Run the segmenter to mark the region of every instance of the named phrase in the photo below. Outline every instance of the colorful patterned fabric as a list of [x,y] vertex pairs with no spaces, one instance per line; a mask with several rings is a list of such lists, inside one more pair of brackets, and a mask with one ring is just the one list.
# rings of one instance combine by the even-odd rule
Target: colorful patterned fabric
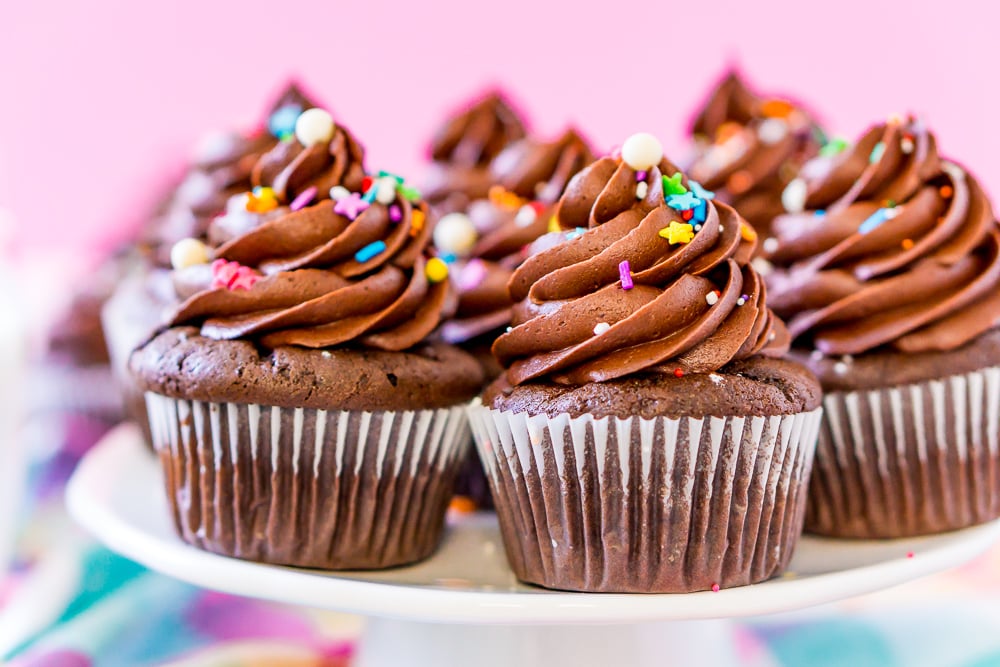
[[[6,579],[0,579],[0,654],[14,667],[274,667],[348,667],[362,623],[357,617],[262,602],[202,590],[149,571],[98,546],[69,523],[62,506],[62,489],[75,464],[107,427],[99,422],[75,416],[61,425],[28,429],[32,451],[48,453],[33,464],[18,563]],[[733,624],[733,631],[742,666],[762,667],[1000,667],[1000,549],[959,570],[874,595],[823,608]]]

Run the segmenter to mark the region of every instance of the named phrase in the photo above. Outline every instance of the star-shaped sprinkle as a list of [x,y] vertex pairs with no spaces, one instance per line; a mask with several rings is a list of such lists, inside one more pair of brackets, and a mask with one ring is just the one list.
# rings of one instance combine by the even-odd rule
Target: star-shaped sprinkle
[[396,180],[397,185],[401,185],[406,181],[403,177],[388,171],[384,170],[380,170],[378,173],[378,178],[391,177]]
[[353,221],[364,211],[369,208],[370,203],[366,201],[357,193],[352,193],[348,196],[337,201],[334,208],[335,213],[342,215]]
[[694,231],[692,225],[675,221],[672,221],[669,226],[660,230],[658,234],[663,238],[667,239],[670,244],[685,244],[690,242],[694,236]]
[[662,177],[664,194],[668,196],[673,195],[680,195],[688,192],[687,188],[682,183],[683,176],[680,172],[676,172],[671,176],[669,177],[665,175]]
[[211,263],[212,279],[211,288],[216,289],[227,289],[231,290],[244,289],[249,290],[261,277],[252,269],[233,261],[229,261],[220,258]]
[[682,194],[672,194],[667,197],[667,205],[674,210],[692,210],[697,208],[702,202],[702,200],[689,191]]
[[[690,189],[693,194],[697,197],[704,200],[714,200],[715,196],[715,193],[706,189],[699,183],[693,180],[689,180]],[[682,192],[677,194],[683,194]]]
[[248,193],[245,206],[248,212],[257,213],[266,213],[278,207],[279,203],[276,195],[273,189],[269,187],[261,187],[259,186],[254,188],[252,192]]

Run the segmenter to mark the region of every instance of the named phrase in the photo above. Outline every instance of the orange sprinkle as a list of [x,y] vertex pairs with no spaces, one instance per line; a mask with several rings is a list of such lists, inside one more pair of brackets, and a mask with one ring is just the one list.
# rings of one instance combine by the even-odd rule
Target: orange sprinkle
[[753,181],[752,176],[745,170],[741,170],[732,174],[727,181],[727,187],[730,192],[734,194],[740,194],[747,191],[752,185]]
[[937,220],[937,225],[940,225],[944,223],[945,222],[945,218],[943,217],[939,217]]
[[414,208],[412,211],[411,227],[409,233],[410,237],[416,237],[423,229],[425,222],[425,215],[422,210]]
[[778,118],[786,118],[792,114],[796,107],[788,101],[781,99],[770,99],[762,103],[760,109],[762,114],[767,117]]
[[496,205],[503,208],[514,209],[520,208],[523,205],[524,201],[521,197],[499,185],[494,185],[489,189],[488,194],[489,200]]
[[753,242],[757,240],[757,234],[753,228],[746,223],[741,223],[741,235],[743,239],[748,242]]
[[727,121],[719,126],[716,131],[715,140],[716,144],[722,144],[741,132],[743,128],[740,124],[731,121]]
[[678,368],[677,367],[674,371],[674,373],[675,377],[679,378],[683,377],[684,373],[682,369]]
[[471,498],[464,496],[454,496],[451,500],[449,507],[451,511],[462,514],[468,514],[476,511],[477,507],[476,503]]
[[909,250],[913,248],[914,244],[913,240],[908,238],[906,239],[902,240],[901,245],[905,250]]
[[953,187],[946,185],[940,188],[939,191],[940,195],[944,198],[950,198],[953,194]]

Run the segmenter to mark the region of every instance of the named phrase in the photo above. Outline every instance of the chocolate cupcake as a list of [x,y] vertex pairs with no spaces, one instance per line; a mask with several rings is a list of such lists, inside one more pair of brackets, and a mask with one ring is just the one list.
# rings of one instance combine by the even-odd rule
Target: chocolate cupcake
[[520,580],[552,588],[593,592],[685,592],[743,585],[768,579],[785,569],[801,531],[806,488],[820,415],[820,385],[803,366],[780,358],[787,348],[785,326],[766,308],[764,284],[749,263],[755,244],[746,224],[732,208],[712,201],[712,194],[686,178],[663,156],[659,142],[649,135],[635,135],[623,144],[622,157],[603,157],[576,175],[557,205],[557,220],[564,230],[536,241],[534,253],[515,271],[508,287],[516,304],[511,330],[498,338],[493,349],[505,372],[469,410],[473,433],[490,481],[510,564]]
[[436,133],[429,150],[431,161],[422,190],[427,201],[441,213],[463,210],[474,200],[485,198],[495,181],[490,172],[490,164],[503,149],[526,136],[525,124],[521,116],[500,91],[492,91],[446,120]]
[[294,141],[283,141],[259,159],[252,171],[253,190],[247,198],[260,221],[238,234],[220,218],[218,234],[231,235],[210,256],[191,243],[173,280],[182,301],[164,329],[132,355],[131,370],[147,397],[154,442],[164,467],[168,496],[178,533],[187,542],[212,552],[263,562],[329,569],[372,569],[412,563],[431,554],[439,542],[453,481],[468,443],[464,404],[478,392],[482,379],[476,360],[455,347],[426,340],[456,303],[444,262],[428,255],[432,223],[426,206],[398,176],[365,177],[362,148],[350,133],[319,109],[298,116]]
[[717,85],[692,123],[690,133],[695,143],[695,156],[689,170],[690,176],[715,192],[720,200],[732,206],[760,233],[767,236],[772,219],[784,212],[781,202],[781,194],[786,185],[796,177],[803,164],[818,152],[825,141],[825,137],[812,115],[800,105],[785,98],[763,97],[750,90],[735,71],[731,71]]
[[990,203],[976,179],[960,165],[939,157],[935,138],[919,120],[894,118],[869,130],[854,144],[809,166],[813,177],[789,187],[784,198],[792,212],[777,219],[765,253],[775,267],[768,277],[773,308],[787,319],[797,355],[817,373],[826,391],[826,416],[822,426],[806,524],[809,531],[837,537],[888,538],[938,533],[1000,517],[1000,454],[997,447],[1000,400],[1000,230]]
[[[171,275],[171,253],[178,242],[194,239],[208,241],[209,228],[217,217],[228,212],[233,218],[246,209],[246,194],[252,187],[252,172],[262,155],[273,149],[283,139],[291,139],[298,114],[316,105],[295,82],[288,84],[267,111],[259,127],[249,132],[220,132],[205,137],[200,143],[186,172],[139,234],[134,253],[140,258],[119,276],[118,285],[101,308],[101,321],[111,359],[111,367],[125,407],[125,414],[141,426],[147,441],[151,443],[143,391],[133,382],[127,371],[128,358],[132,351],[152,333],[176,304]],[[252,224],[258,218],[251,211],[242,217],[245,224]]]

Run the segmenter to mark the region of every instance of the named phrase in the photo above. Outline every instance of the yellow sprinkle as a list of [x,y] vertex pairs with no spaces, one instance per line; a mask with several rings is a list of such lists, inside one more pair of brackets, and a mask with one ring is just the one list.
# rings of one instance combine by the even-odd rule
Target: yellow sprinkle
[[446,262],[439,258],[435,257],[428,260],[425,267],[425,274],[428,280],[433,283],[439,283],[445,280],[448,276],[449,271]]
[[915,245],[912,239],[905,239],[901,242],[901,246],[906,250],[913,249],[911,248]]
[[507,190],[499,185],[494,185],[489,190],[488,196],[491,202],[500,207],[511,209],[519,209],[526,201],[514,193]]
[[685,223],[679,223],[673,220],[668,227],[664,228],[659,231],[659,236],[668,240],[669,244],[685,244],[690,242],[694,238],[694,233],[692,225]]
[[549,221],[548,226],[548,232],[552,233],[561,232],[561,227],[557,215],[553,214]]
[[741,235],[744,240],[748,242],[753,242],[757,240],[757,234],[754,229],[744,222],[745,223],[741,223]]
[[246,210],[255,213],[266,213],[278,207],[279,203],[277,197],[272,188],[268,187],[258,187],[248,194],[246,205]]
[[422,210],[415,208],[412,211],[411,229],[409,233],[411,237],[417,236],[422,230],[424,226],[426,216]]

